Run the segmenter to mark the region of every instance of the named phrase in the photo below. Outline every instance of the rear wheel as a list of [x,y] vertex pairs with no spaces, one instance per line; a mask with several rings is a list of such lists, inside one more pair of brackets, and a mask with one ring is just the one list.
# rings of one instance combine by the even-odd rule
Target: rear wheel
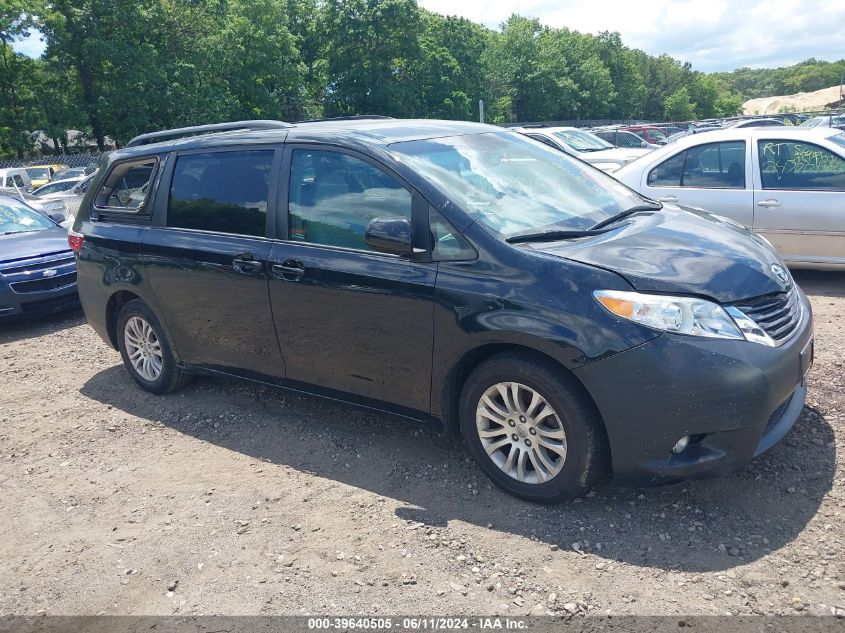
[[142,300],[134,300],[129,302],[122,308],[118,318],[118,344],[125,367],[135,381],[144,389],[153,393],[164,394],[179,388],[188,383],[192,376],[176,367],[171,349],[158,320],[150,308]]
[[461,429],[470,451],[483,470],[496,484],[510,493],[528,500],[542,502],[553,502],[579,495],[595,482],[601,472],[602,460],[600,421],[593,405],[573,381],[552,364],[516,354],[501,354],[482,363],[467,380],[462,391],[461,412]]

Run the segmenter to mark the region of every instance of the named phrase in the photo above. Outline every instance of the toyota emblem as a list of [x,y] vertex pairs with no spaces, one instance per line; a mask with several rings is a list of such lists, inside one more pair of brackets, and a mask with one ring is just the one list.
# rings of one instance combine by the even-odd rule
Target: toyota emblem
[[783,267],[778,264],[771,264],[771,271],[783,286],[788,286],[789,282],[789,274]]

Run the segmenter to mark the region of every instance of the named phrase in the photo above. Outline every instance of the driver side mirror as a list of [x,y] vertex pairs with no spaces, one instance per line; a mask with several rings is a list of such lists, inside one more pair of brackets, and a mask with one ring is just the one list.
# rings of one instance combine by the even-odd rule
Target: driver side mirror
[[642,141],[640,145],[641,148],[646,148],[648,147],[648,143],[646,141]]
[[366,244],[375,250],[402,256],[413,254],[411,238],[411,225],[409,220],[405,218],[374,218],[367,224],[364,236]]

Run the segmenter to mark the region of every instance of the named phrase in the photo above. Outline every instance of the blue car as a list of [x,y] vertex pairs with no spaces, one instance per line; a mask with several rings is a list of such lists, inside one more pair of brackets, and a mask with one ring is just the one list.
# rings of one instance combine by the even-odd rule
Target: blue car
[[67,231],[52,219],[18,200],[5,196],[0,196],[0,317],[44,315],[78,306],[76,263],[67,241]]

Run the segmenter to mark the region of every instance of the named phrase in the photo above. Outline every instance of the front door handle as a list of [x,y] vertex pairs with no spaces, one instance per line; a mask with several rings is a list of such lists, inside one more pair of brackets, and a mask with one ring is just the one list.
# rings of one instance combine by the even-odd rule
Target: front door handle
[[302,262],[290,259],[280,263],[273,263],[271,266],[271,271],[274,277],[286,281],[297,281],[302,278],[305,272],[305,268]]
[[252,253],[242,253],[235,256],[232,263],[233,269],[237,272],[244,274],[254,274],[262,269],[262,262],[256,259]]
[[781,203],[775,199],[768,199],[762,200],[757,202],[757,206],[768,208],[773,208],[780,207]]
[[658,201],[673,204],[678,202],[678,197],[673,195],[663,197],[657,199],[660,200]]

